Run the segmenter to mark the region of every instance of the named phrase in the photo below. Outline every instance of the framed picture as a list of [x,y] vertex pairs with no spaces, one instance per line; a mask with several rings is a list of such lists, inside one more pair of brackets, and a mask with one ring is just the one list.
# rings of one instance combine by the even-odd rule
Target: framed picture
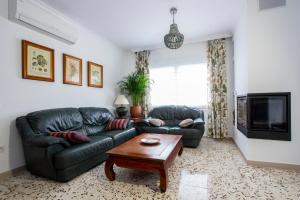
[[22,78],[27,79],[45,81],[54,82],[55,78],[54,77],[54,50],[50,48],[43,46],[24,40],[22,40]]
[[89,61],[88,64],[88,86],[91,87],[103,88],[103,66]]
[[63,83],[66,84],[77,85],[81,86],[82,84],[82,59],[70,55],[64,54],[63,55]]

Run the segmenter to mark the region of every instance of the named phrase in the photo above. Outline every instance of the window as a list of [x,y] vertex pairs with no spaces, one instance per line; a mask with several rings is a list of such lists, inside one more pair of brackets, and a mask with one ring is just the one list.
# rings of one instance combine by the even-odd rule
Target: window
[[182,105],[202,107],[207,107],[207,63],[202,63],[200,64],[172,66],[156,68],[150,68],[150,77],[154,82],[151,88],[151,101],[154,106],[165,105]]

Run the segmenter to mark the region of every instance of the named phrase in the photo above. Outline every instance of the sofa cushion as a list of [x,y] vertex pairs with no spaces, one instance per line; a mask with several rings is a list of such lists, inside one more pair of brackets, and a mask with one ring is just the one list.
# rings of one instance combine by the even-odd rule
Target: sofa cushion
[[117,130],[109,131],[101,133],[101,135],[104,135],[112,138],[114,142],[115,147],[116,146],[136,136],[136,132],[135,128],[130,128],[132,129],[122,130]]
[[25,141],[23,142],[27,145],[30,145],[38,147],[47,148],[51,146],[59,144],[65,147],[67,147],[71,146],[71,144],[63,138],[59,138],[50,136],[34,136],[36,137],[31,137],[29,138]]
[[151,127],[145,126],[143,127],[136,127],[139,133],[152,133],[163,134],[167,134],[169,130],[169,127],[164,126],[160,127]]
[[79,112],[82,114],[83,119],[83,123],[89,125],[105,125],[113,116],[108,109],[104,108],[90,107],[83,107],[79,108]]
[[171,127],[169,130],[169,134],[180,135],[184,136],[183,137],[183,139],[197,139],[201,138],[203,134],[200,130],[196,129],[186,128],[175,127]]
[[181,120],[187,119],[190,118],[194,120],[195,119],[201,117],[203,111],[200,110],[196,108],[185,106],[177,106],[174,112],[174,119]]
[[160,106],[158,107],[157,107],[150,111],[149,116],[149,117],[153,118],[157,118],[163,120],[163,121],[168,120],[173,120],[174,118],[174,112],[176,108],[176,106]]
[[88,159],[100,154],[105,153],[105,152],[113,147],[113,142],[112,138],[107,136],[101,135],[97,136],[90,136],[91,140],[89,143],[86,143],[74,145],[58,153],[54,156],[54,165],[56,169],[64,169],[72,166],[78,163],[83,162]]
[[173,106],[161,106],[157,107],[150,111],[149,116],[149,117],[153,118],[157,118],[163,120],[166,124],[166,126],[178,126],[179,122],[183,120],[189,118],[193,119],[193,120],[200,117],[203,118],[203,111],[196,108],[185,106],[177,106],[171,105]]
[[79,107],[79,112],[82,114],[83,122],[85,126],[85,129],[87,133],[87,135],[94,135],[98,133],[103,131],[105,129],[106,125],[110,119],[114,118],[113,117],[112,113],[107,109],[106,108],[88,107],[81,107],[80,109]]
[[63,131],[59,132],[52,132],[49,134],[50,136],[63,138],[72,144],[79,144],[83,143],[90,142],[91,139],[88,137],[75,131]]
[[68,130],[77,130],[81,129],[83,124],[82,119],[82,117],[78,109],[74,108],[60,108],[56,109],[51,109],[33,112],[28,114],[26,117],[31,127],[35,134],[49,135],[48,134],[48,133]]
[[122,130],[126,129],[129,122],[129,119],[127,118],[125,119],[112,119],[108,121],[110,122],[108,122],[105,130],[107,131],[116,130]]
[[173,119],[171,120],[165,120],[164,123],[165,121],[165,126],[171,127],[178,126],[178,125],[182,120]]
[[149,119],[149,123],[154,126],[159,127],[165,125],[165,122],[164,121],[160,119],[155,118],[151,119],[153,118]]
[[193,124],[193,119],[189,119],[191,118],[183,120],[178,124],[181,128],[184,128],[189,126]]
[[88,125],[84,125],[85,131],[86,132],[88,136],[95,135],[104,131],[106,126],[98,126]]

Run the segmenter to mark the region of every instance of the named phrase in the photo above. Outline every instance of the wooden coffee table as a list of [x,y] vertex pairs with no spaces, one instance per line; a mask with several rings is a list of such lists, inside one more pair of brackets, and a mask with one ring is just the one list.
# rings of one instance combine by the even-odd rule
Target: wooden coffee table
[[[181,139],[182,136],[178,135],[156,134],[151,134],[145,133],[139,135],[116,147],[112,149],[107,152],[108,156],[105,165],[105,173],[108,179],[112,181],[115,180],[115,174],[113,170],[113,165],[115,164],[120,167],[135,169],[139,170],[154,171],[159,171],[160,175],[160,189],[162,192],[166,192],[168,181],[168,169],[172,163],[175,158],[177,154],[181,155],[183,150]],[[146,137],[156,138],[160,138],[160,143],[155,145],[144,145],[139,141],[143,138],[148,138]]]

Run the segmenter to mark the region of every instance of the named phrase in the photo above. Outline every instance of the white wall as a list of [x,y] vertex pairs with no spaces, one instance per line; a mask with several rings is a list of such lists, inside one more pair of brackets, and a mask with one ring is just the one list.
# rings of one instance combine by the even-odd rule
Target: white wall
[[[178,65],[185,65],[199,63],[207,63],[207,42],[198,42],[196,43],[192,43],[184,45],[180,48],[176,50],[171,50],[166,48],[156,49],[152,50],[150,55],[149,62],[149,66],[153,68]],[[228,122],[229,136],[231,136],[233,131],[233,118],[232,114],[234,106],[234,85],[233,54],[233,46],[231,38],[226,39],[226,62],[228,81],[228,99],[227,97],[228,103]],[[207,108],[204,108],[205,121],[207,121],[207,116],[208,112]],[[207,128],[206,127],[205,134],[206,135]]]
[[[236,101],[236,97],[238,95],[245,95],[248,91],[248,56],[248,31],[247,33],[248,27],[247,28],[248,21],[247,23],[248,18],[247,13],[248,15],[247,6],[247,0],[243,0],[243,7],[240,14],[240,17],[235,28],[234,33],[233,41],[234,45],[234,90],[235,96],[234,101]],[[233,133],[233,138],[235,142],[243,153],[246,158],[249,153],[249,148],[248,141],[247,137],[242,134],[236,127]],[[235,103],[235,109],[236,112],[236,102]],[[235,116],[238,113],[235,112]]]
[[[47,108],[88,106],[111,107],[116,94],[116,84],[132,66],[132,53],[123,50],[108,41],[77,24],[79,32],[79,41],[74,45],[70,45],[7,20],[7,14],[8,0],[0,0],[0,45],[1,43],[0,54],[1,69],[0,78],[0,89],[1,93],[0,102],[0,145],[4,146],[4,152],[0,152],[0,173],[24,165],[24,160],[20,138],[15,127],[15,118],[30,112]],[[21,58],[21,40],[24,39],[55,49],[55,82],[53,83],[22,79],[21,71],[22,67]],[[66,85],[62,83],[62,53],[66,53],[83,59],[83,86],[78,86]],[[87,61],[89,60],[104,65],[104,88],[100,89],[87,87]]]
[[299,80],[300,70],[300,36],[300,0],[287,0],[287,7],[278,8],[262,11],[257,11],[257,1],[249,1],[249,29],[251,33],[249,40],[249,71],[249,92],[291,92],[291,119],[292,142],[284,141],[260,140],[250,139],[251,151],[249,155],[249,160],[253,160],[295,164],[300,164],[300,125],[299,121],[300,117],[300,84]]
[[228,86],[227,89],[227,93],[228,113],[228,128],[229,136],[233,136],[234,129],[233,120],[234,100],[234,66],[233,59],[234,54],[233,49],[233,43],[232,38],[228,38],[226,41],[226,61],[225,59],[227,74],[227,82]]
[[[247,50],[242,52],[243,48],[235,48],[235,72],[245,71],[245,65],[247,71],[245,81],[243,81],[244,75],[236,74],[236,91],[241,92],[240,85],[247,85],[247,91],[250,93],[263,92],[291,92],[291,129],[292,141],[282,141],[251,139],[246,139],[246,143],[241,143],[237,142],[241,149],[248,148],[245,152],[247,160],[279,163],[296,164],[300,165],[300,126],[298,120],[300,117],[300,108],[299,104],[300,100],[299,68],[300,64],[300,25],[300,0],[288,0],[286,7],[275,8],[270,10],[258,11],[257,1],[247,0],[247,19],[243,22],[242,26],[247,27],[241,31],[246,31],[246,43],[237,39],[240,37],[238,30],[235,36],[235,45],[238,47],[244,46]],[[245,137],[241,133],[237,133],[239,139],[242,138],[245,142]],[[243,60],[246,64],[236,61]]]
[[236,92],[239,94],[246,94],[248,91],[248,56],[248,28],[247,26],[248,22],[248,18],[247,14],[248,14],[246,0],[242,0],[243,2],[243,8],[242,8],[239,20],[237,22],[234,32],[233,42],[234,44],[234,62],[235,66],[239,66],[234,70],[235,88]]

